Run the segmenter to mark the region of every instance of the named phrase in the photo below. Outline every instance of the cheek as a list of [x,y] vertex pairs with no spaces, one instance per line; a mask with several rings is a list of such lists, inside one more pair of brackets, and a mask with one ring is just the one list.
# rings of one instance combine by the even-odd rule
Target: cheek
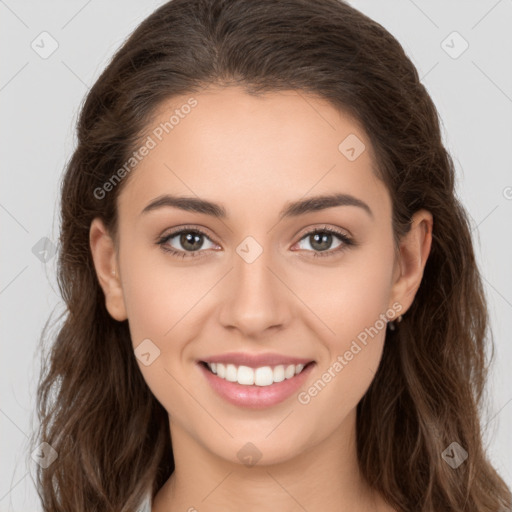
[[123,276],[123,293],[134,346],[145,338],[153,338],[165,341],[174,335],[173,328],[187,316],[207,289],[204,282],[197,278],[189,271],[181,269],[170,261],[171,256],[166,256],[160,248],[137,248],[127,240],[122,264]]
[[339,301],[338,305],[343,307],[339,311],[337,323],[333,320],[335,334],[324,337],[322,341],[328,355],[318,365],[316,373],[309,386],[301,390],[297,397],[303,414],[316,425],[313,429],[318,435],[335,430],[357,406],[369,387],[377,371],[381,358],[386,335],[385,307],[382,298],[375,295],[369,300],[358,296],[349,301]]
[[166,410],[173,414],[187,409],[187,396],[182,387],[186,382],[188,376],[182,370],[184,363],[184,353],[193,318],[193,307],[200,297],[199,290],[194,291],[193,283],[187,283],[184,277],[184,273],[165,265],[165,258],[155,258],[142,251],[133,250],[123,262],[123,291],[134,355],[144,380],[154,396]]
[[[191,363],[188,351],[189,341],[195,337],[198,323],[195,314],[199,309],[201,299],[211,286],[209,282],[215,283],[211,276],[202,275],[174,266],[168,262],[165,254],[161,255],[155,250],[141,249],[126,242],[124,249],[122,264],[123,279],[123,291],[132,343],[140,370],[148,386],[157,399],[170,411],[186,405],[186,397],[182,404],[183,392],[181,385],[190,377],[185,369]],[[149,353],[149,357],[141,355]]]
[[358,403],[368,388],[377,370],[382,354],[387,325],[385,313],[388,309],[391,286],[392,264],[392,252],[361,252],[349,261],[345,260],[338,270],[325,273],[324,277],[315,280],[315,286],[303,291],[309,299],[307,303],[328,328],[317,328],[317,333],[324,333],[320,338],[326,355],[317,369],[316,379],[310,388],[304,389],[298,400],[302,406],[311,407],[310,413],[317,410],[319,415],[326,408],[333,407],[328,421],[333,427],[345,417]]
[[[391,284],[393,264],[393,251],[378,250],[375,243],[375,250],[371,248],[359,249],[347,254],[337,265],[329,268],[313,268],[309,273],[307,280],[297,278],[294,289],[314,314],[317,326],[315,331],[321,333],[328,346],[337,351],[345,351],[348,340],[355,338],[367,328],[373,327],[388,308],[392,288]],[[382,322],[378,321],[378,327],[382,328]]]

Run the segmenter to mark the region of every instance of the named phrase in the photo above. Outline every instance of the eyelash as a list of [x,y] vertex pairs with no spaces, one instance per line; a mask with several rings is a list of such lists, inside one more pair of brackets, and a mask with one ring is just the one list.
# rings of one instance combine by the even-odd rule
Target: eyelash
[[[336,249],[327,251],[307,251],[309,252],[313,252],[313,257],[331,257],[337,255],[351,246],[355,246],[356,244],[353,240],[343,233],[333,228],[323,227],[321,228],[317,228],[304,234],[300,239],[299,242],[308,237],[318,233],[326,233],[335,235],[344,243]],[[202,235],[210,240],[210,237],[203,231],[197,228],[189,228],[185,226],[179,230],[159,238],[156,243],[165,251],[176,257],[184,258],[195,257],[203,257],[196,254],[202,251],[180,251],[170,248],[165,245],[169,240],[184,233],[190,233]]]

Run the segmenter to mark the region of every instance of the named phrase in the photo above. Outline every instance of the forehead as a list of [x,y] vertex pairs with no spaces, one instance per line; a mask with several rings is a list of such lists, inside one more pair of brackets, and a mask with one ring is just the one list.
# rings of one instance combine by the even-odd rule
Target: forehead
[[199,93],[173,97],[162,103],[145,130],[141,143],[149,148],[130,173],[126,186],[119,198],[119,209],[138,214],[153,198],[166,193],[208,198],[225,205],[230,216],[230,206],[247,209],[251,204],[255,207],[275,209],[278,213],[284,203],[309,196],[337,192],[351,194],[375,206],[375,210],[390,208],[389,199],[383,183],[377,179],[373,169],[376,165],[369,139],[364,130],[357,121],[334,108],[329,102],[298,91],[271,92],[255,97],[238,87],[212,87]]

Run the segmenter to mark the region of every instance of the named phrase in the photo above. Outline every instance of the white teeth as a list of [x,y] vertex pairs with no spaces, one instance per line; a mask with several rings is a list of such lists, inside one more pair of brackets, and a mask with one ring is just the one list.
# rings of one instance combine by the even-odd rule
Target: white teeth
[[273,381],[276,382],[280,382],[285,380],[285,372],[284,367],[283,365],[279,365],[274,368],[273,373]]
[[226,367],[222,364],[221,363],[217,363],[217,375],[222,378],[225,378],[226,374]]
[[237,380],[237,367],[232,364],[228,364],[226,367],[226,372],[225,379],[231,382],[236,382]]
[[286,367],[285,372],[285,378],[288,379],[292,378],[295,374],[295,365],[290,365]]
[[259,386],[267,386],[273,384],[273,369],[269,366],[264,367],[259,367],[253,372],[255,376],[254,383]]
[[255,380],[255,373],[253,369],[249,367],[245,366],[240,366],[239,368],[238,366],[237,380],[239,384],[248,385],[253,385]]
[[289,379],[302,372],[305,365],[301,364],[294,365],[292,364],[286,366],[280,365],[273,367],[268,366],[260,367],[254,369],[246,366],[236,366],[232,364],[212,363],[206,363],[214,374],[230,382],[237,382],[243,385],[248,385],[267,386]]

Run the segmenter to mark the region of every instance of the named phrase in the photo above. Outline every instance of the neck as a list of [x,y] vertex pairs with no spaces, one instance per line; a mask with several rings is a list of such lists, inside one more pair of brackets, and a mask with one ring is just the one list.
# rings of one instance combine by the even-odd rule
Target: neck
[[176,470],[157,494],[153,502],[153,512],[201,511],[205,512],[222,510],[226,512],[266,510],[279,510],[283,512],[321,510],[325,512],[358,512],[390,510],[382,507],[382,499],[367,485],[358,468],[355,436],[355,409],[344,423],[327,438],[318,443],[312,441],[309,447],[299,452],[292,458],[270,464],[264,464],[265,453],[255,465],[250,466],[222,458],[201,446],[180,425],[170,424]]

